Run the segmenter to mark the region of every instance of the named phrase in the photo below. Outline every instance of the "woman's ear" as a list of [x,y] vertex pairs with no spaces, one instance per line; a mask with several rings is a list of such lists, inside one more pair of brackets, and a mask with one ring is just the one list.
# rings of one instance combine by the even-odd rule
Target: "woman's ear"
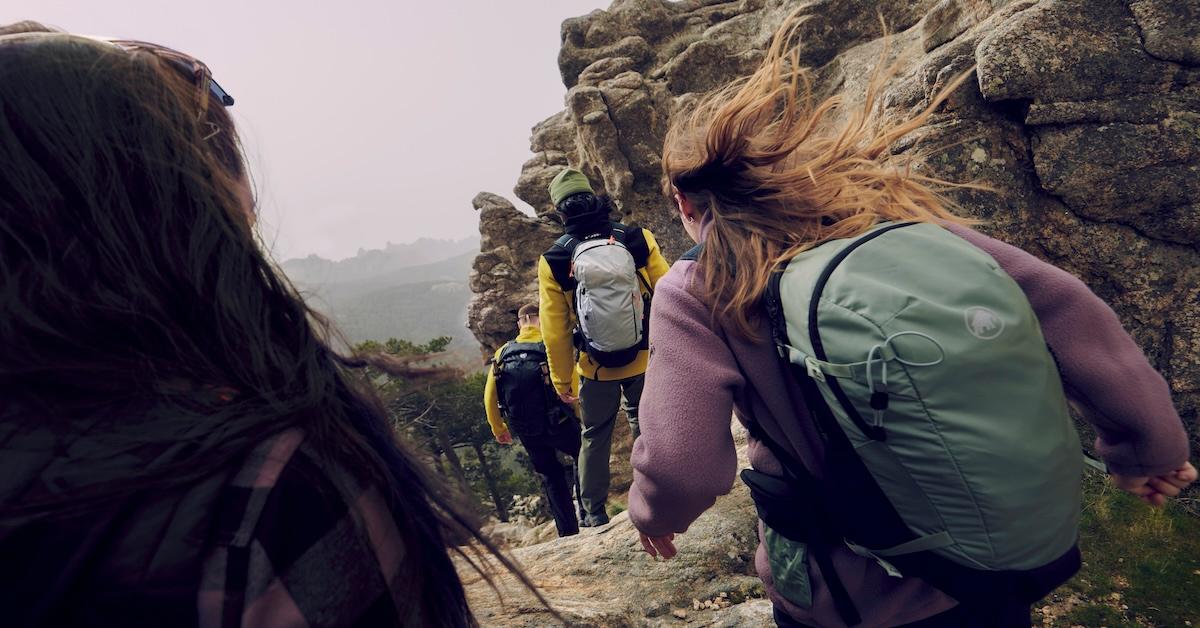
[[685,195],[676,189],[673,195],[677,205],[678,210],[682,216],[683,219],[689,222],[694,222],[697,218],[695,207]]

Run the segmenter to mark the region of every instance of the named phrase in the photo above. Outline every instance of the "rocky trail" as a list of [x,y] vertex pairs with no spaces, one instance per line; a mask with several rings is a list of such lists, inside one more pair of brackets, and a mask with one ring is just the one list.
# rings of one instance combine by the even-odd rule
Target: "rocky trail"
[[[625,511],[615,515],[610,523],[599,528],[584,528],[578,536],[554,539],[553,522],[540,525],[526,541],[542,542],[512,549],[511,553],[554,608],[574,626],[756,626],[770,623],[771,609],[752,564],[757,543],[755,511],[747,490],[740,482],[684,534],[677,537],[678,556],[670,562],[652,559],[642,551],[636,532]],[[514,577],[492,564],[499,595],[481,577],[460,561],[459,570],[467,586],[468,598],[483,626],[544,626],[556,623],[548,612]],[[747,467],[745,430],[735,425],[740,466]]]
[[[509,338],[515,307],[536,295],[536,259],[558,235],[546,186],[563,166],[579,167],[620,208],[620,219],[652,229],[670,260],[689,247],[661,187],[660,153],[669,121],[697,101],[698,95],[753,70],[775,28],[797,8],[808,18],[800,32],[800,57],[815,70],[817,95],[840,95],[849,103],[859,102],[872,70],[882,57],[899,65],[882,98],[884,114],[901,115],[921,109],[950,79],[974,67],[974,76],[959,88],[927,124],[894,146],[895,152],[930,151],[929,171],[947,180],[982,183],[994,192],[960,191],[952,195],[983,231],[1029,251],[1079,276],[1113,308],[1172,388],[1177,406],[1194,440],[1200,418],[1200,4],[1185,0],[616,0],[610,8],[564,22],[559,63],[565,90],[563,110],[532,127],[531,157],[521,169],[513,192],[538,212],[528,217],[501,195],[483,192],[474,199],[483,240],[471,274],[470,329],[489,352]],[[596,626],[769,626],[770,609],[752,569],[755,512],[740,483],[678,539],[680,557],[666,564],[642,554],[634,530],[624,513],[597,531],[511,550],[553,605],[573,624]],[[1177,513],[1148,516],[1100,489],[1085,512],[1085,537],[1094,547],[1094,564],[1040,609],[1044,625],[1184,625],[1199,607],[1200,571],[1196,520]],[[484,626],[542,626],[553,620],[510,576],[498,577],[503,603],[480,578],[464,568],[472,604]],[[1153,550],[1136,544],[1138,538],[1155,540]]]

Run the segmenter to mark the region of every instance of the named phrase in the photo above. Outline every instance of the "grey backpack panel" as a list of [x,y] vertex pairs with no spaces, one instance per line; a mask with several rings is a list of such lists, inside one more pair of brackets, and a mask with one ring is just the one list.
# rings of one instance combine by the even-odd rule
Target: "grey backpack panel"
[[577,245],[572,256],[572,273],[576,282],[575,295],[575,307],[580,329],[590,345],[601,351],[616,352],[638,346],[643,342],[644,303],[640,288],[637,268],[633,257],[624,244],[615,238],[587,240]]

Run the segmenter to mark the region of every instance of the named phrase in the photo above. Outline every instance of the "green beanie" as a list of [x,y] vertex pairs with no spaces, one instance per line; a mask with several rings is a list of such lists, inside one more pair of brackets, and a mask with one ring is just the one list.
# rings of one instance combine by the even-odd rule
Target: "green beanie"
[[552,203],[556,206],[564,199],[574,194],[581,193],[594,193],[586,176],[578,170],[571,168],[565,168],[553,179],[549,186],[549,192]]

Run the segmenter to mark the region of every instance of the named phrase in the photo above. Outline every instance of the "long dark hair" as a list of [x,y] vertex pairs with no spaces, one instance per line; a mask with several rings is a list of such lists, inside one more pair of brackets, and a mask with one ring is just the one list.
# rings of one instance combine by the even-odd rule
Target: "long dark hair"
[[[79,475],[65,492],[33,489],[2,505],[1,519],[55,516],[146,491],[181,487],[237,463],[262,439],[292,427],[301,427],[320,450],[386,488],[404,544],[423,573],[422,615],[438,625],[474,624],[462,588],[445,548],[443,531],[451,527],[479,539],[476,527],[454,506],[411,454],[398,445],[377,399],[330,347],[328,330],[264,256],[242,211],[239,190],[244,172],[231,124],[219,105],[198,116],[197,89],[151,53],[132,53],[80,38],[56,34],[0,42],[0,322],[0,424],[7,430],[38,429],[60,434],[103,433],[112,447],[94,459],[80,459]],[[113,447],[143,462],[137,465],[112,463]],[[229,135],[213,143],[213,125]]]

